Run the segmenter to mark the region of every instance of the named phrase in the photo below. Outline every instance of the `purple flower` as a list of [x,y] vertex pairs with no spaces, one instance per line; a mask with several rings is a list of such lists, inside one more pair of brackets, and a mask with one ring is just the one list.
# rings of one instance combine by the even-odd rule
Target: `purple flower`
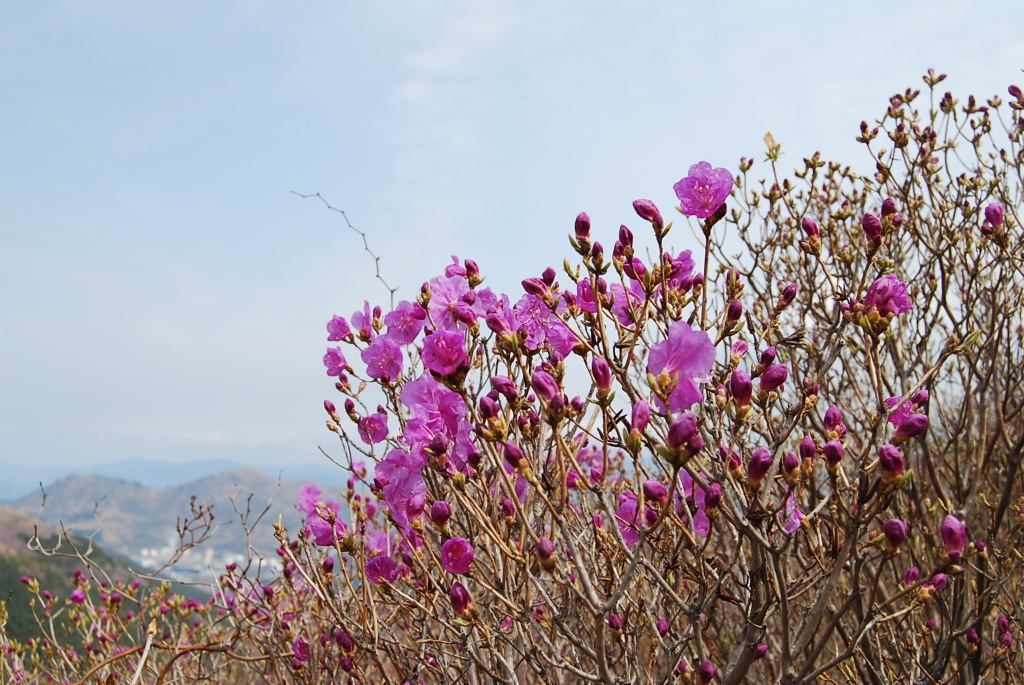
[[619,497],[619,507],[616,509],[615,514],[620,532],[624,541],[627,546],[631,547],[637,543],[640,539],[638,527],[638,505],[636,493],[629,491],[625,491]]
[[468,540],[459,537],[455,537],[446,541],[441,548],[441,559],[442,565],[446,571],[458,575],[465,574],[470,570],[474,557],[473,547]]
[[965,546],[967,541],[967,536],[966,529],[962,521],[951,514],[946,516],[940,528],[940,535],[947,553],[950,558],[954,563],[958,562]]
[[680,208],[684,214],[702,219],[706,219],[716,213],[729,196],[734,185],[734,180],[730,172],[723,168],[712,168],[708,162],[702,161],[690,167],[688,175],[675,184],[673,188],[680,203]]
[[786,501],[784,509],[779,514],[780,518],[783,518],[783,529],[788,533],[792,533],[799,529],[802,522],[805,516],[797,504],[795,494],[791,491],[789,496]]
[[386,412],[379,410],[359,420],[358,425],[358,432],[362,440],[367,444],[375,444],[381,442],[386,439],[388,435],[387,416]]
[[418,303],[411,303],[407,301],[401,301],[395,310],[385,315],[385,322],[388,327],[388,336],[397,344],[402,345],[412,343],[423,328],[426,312]]
[[334,348],[329,348],[323,359],[323,363],[327,368],[327,375],[332,376],[341,376],[349,366],[339,346]]
[[[714,363],[715,349],[706,332],[693,330],[687,323],[679,321],[672,324],[666,339],[651,347],[647,370],[656,376],[666,374],[676,379],[676,385],[669,397],[668,409],[672,411],[684,411],[702,399],[702,394],[694,379],[708,375]],[[664,409],[664,403],[659,396],[658,403]]]
[[913,566],[906,571],[903,578],[903,585],[910,586],[918,582],[920,575],[919,567]]
[[596,385],[599,390],[610,390],[612,381],[610,365],[603,357],[595,356],[592,360],[591,368]]
[[85,603],[86,599],[85,592],[80,588],[75,588],[70,594],[69,598],[71,602],[77,605],[81,605]]
[[316,486],[307,484],[301,487],[297,503],[295,506],[296,509],[308,515],[313,513],[317,504],[321,501],[322,491]]
[[452,586],[449,593],[450,600],[453,610],[457,615],[461,616],[467,613],[473,605],[472,597],[466,588],[459,582],[455,582]]
[[468,361],[465,345],[465,339],[464,334],[451,330],[440,330],[426,337],[423,342],[421,356],[424,364],[427,368],[441,376],[445,376],[451,374]]
[[328,341],[340,341],[351,335],[351,331],[346,320],[342,317],[335,315],[327,325],[327,330],[329,334]]
[[293,644],[294,656],[300,661],[304,661],[309,660],[310,652],[308,643],[303,638],[299,637],[295,639]]
[[866,294],[863,302],[865,309],[877,311],[882,314],[888,314],[897,315],[909,311],[913,308],[913,304],[909,298],[906,283],[901,281],[895,275],[885,275],[873,282]]
[[367,373],[371,378],[380,379],[390,382],[395,382],[402,373],[403,357],[401,349],[392,341],[388,335],[378,337],[373,343],[361,352],[361,359],[367,366]]
[[[694,532],[705,537],[710,531],[711,524],[705,509],[714,509],[720,502],[721,486],[717,483],[709,483],[709,490],[705,491],[697,485],[687,471],[681,469],[679,477],[681,484],[684,498],[693,510],[693,520]],[[718,502],[713,500],[717,494]],[[700,474],[706,479],[706,474]]]
[[334,545],[336,539],[340,540],[347,532],[347,527],[339,513],[339,503],[331,501],[326,503],[317,503],[312,511],[308,516],[306,524],[307,530],[317,545],[329,547]]
[[384,555],[380,555],[375,557],[366,563],[365,570],[368,579],[372,584],[377,585],[384,583],[392,583],[398,578],[399,572],[398,566],[392,558]]
[[665,485],[660,481],[652,479],[648,479],[643,486],[644,495],[647,500],[658,503],[664,503],[668,498],[668,491]]

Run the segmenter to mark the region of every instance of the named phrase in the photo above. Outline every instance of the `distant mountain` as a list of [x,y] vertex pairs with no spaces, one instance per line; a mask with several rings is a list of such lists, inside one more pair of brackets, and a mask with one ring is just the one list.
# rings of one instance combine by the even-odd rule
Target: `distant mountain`
[[[216,573],[225,562],[246,556],[250,543],[259,556],[272,556],[277,546],[272,525],[279,517],[293,536],[298,530],[300,518],[294,507],[301,486],[309,480],[280,481],[251,466],[203,477],[186,483],[155,489],[131,480],[92,475],[69,476],[45,487],[45,507],[41,492],[32,493],[10,503],[11,507],[32,516],[39,515],[44,523],[74,531],[82,535],[93,535],[96,542],[112,553],[121,555],[146,568],[158,566],[168,558],[178,543],[176,526],[180,517],[191,517],[190,500],[194,494],[197,504],[210,503],[213,507],[214,523],[219,526],[209,540],[183,560],[182,566],[208,578],[210,567]],[[339,499],[338,488],[321,485],[326,498]],[[253,534],[249,538],[241,522],[244,515]],[[266,514],[256,522],[265,509]]]

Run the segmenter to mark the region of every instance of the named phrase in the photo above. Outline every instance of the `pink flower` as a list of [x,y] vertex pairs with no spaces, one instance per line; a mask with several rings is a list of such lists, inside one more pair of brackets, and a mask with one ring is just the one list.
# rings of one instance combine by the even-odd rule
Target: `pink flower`
[[388,327],[388,335],[395,343],[402,345],[412,343],[423,328],[426,312],[419,304],[401,301],[395,310],[385,315],[385,322]]
[[332,376],[339,376],[343,374],[348,365],[346,360],[339,347],[329,348],[323,359],[323,363],[327,369],[327,375]]
[[[340,516],[338,503],[334,502],[318,503],[307,519],[307,530],[318,546],[333,546],[336,539],[341,539],[347,532],[347,526]],[[331,520],[333,518],[333,526]]]
[[300,661],[307,661],[310,655],[309,644],[302,638],[300,637],[295,639],[293,646],[295,657]]
[[690,167],[688,175],[673,186],[683,213],[698,218],[705,219],[713,215],[729,197],[735,182],[730,172],[723,168],[712,168],[708,162],[703,161]]
[[394,560],[387,556],[376,556],[365,564],[365,571],[368,579],[373,585],[378,585],[384,582],[389,584],[394,582],[398,577],[399,570],[398,566]]
[[298,497],[298,501],[294,508],[308,515],[313,513],[317,504],[321,501],[322,491],[314,485],[302,485]]
[[392,341],[388,335],[378,337],[373,343],[361,352],[361,359],[367,366],[367,373],[371,378],[382,379],[391,382],[396,381],[401,374],[403,361],[403,356],[399,347]]
[[340,341],[349,336],[351,332],[347,321],[342,317],[335,315],[327,325],[327,329],[329,334],[328,341]]
[[75,588],[70,594],[69,598],[71,602],[77,605],[81,605],[85,603],[86,597],[85,592],[80,588]]
[[446,541],[441,548],[441,560],[443,568],[453,574],[460,575],[469,572],[474,558],[474,553],[472,545],[465,538],[455,537]]
[[865,309],[878,311],[879,313],[897,315],[911,310],[914,304],[909,300],[906,282],[900,281],[895,275],[887,275],[875,280],[868,289],[863,302]]
[[[652,346],[649,357],[647,371],[657,376],[664,373],[676,379],[676,385],[669,397],[668,408],[672,411],[684,411],[703,398],[695,379],[706,376],[712,368],[715,358],[715,348],[706,332],[693,330],[686,322],[678,321],[671,325],[666,339]],[[664,403],[659,396],[658,403],[664,409]]]
[[468,361],[465,345],[465,337],[462,333],[452,330],[440,330],[424,338],[421,355],[425,367],[442,376],[451,374]]
[[381,442],[388,437],[387,414],[380,407],[378,411],[370,415],[359,420],[358,425],[358,432],[362,440],[367,444],[375,444]]

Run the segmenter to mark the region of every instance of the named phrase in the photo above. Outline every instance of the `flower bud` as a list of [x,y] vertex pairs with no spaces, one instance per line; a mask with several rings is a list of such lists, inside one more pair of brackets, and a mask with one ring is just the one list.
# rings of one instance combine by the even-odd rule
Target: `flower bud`
[[809,435],[805,435],[799,446],[799,454],[802,460],[806,463],[812,462],[817,452],[817,446],[813,438]]
[[900,475],[904,472],[905,464],[904,459],[898,448],[891,444],[881,445],[879,452],[879,459],[884,478],[889,479]]
[[698,682],[702,685],[709,685],[714,679],[717,671],[715,665],[709,660],[703,662],[697,670],[697,676]]
[[726,312],[726,320],[727,324],[733,324],[737,322],[741,319],[743,311],[743,306],[741,300],[733,300],[729,305]]
[[1015,98],[1020,99],[1024,96],[1024,92],[1019,86],[1015,85],[1010,85],[1008,88],[1008,92],[1011,96]]
[[553,543],[550,539],[545,537],[540,539],[537,544],[535,549],[535,553],[542,567],[547,570],[551,570],[555,565],[554,552],[555,554],[555,547]]
[[847,431],[846,427],[843,421],[841,410],[836,405],[832,405],[826,410],[823,421],[826,437],[838,440],[843,438]]
[[624,225],[620,225],[618,236],[618,241],[625,247],[633,248],[633,233]]
[[893,437],[893,442],[899,444],[924,433],[928,428],[929,420],[927,415],[914,413],[909,416],[895,431]]
[[460,616],[464,615],[469,611],[473,604],[472,596],[460,582],[454,582],[449,593],[452,608],[456,614]]
[[781,308],[787,307],[793,303],[798,292],[798,287],[796,283],[792,283],[785,286],[782,291],[779,302]]
[[608,623],[609,627],[615,632],[621,631],[623,623],[622,618],[617,614],[609,614]]
[[431,523],[438,527],[443,527],[448,521],[451,515],[451,509],[447,502],[443,500],[436,500],[431,506],[429,512],[429,516]]
[[801,464],[801,460],[795,452],[788,452],[784,457],[782,466],[783,474],[788,484],[792,487],[797,484],[799,477],[799,469]]
[[664,637],[668,633],[670,629],[668,622],[665,618],[660,618],[657,622],[656,627],[658,631],[660,636]]
[[948,580],[948,576],[943,573],[938,573],[933,576],[930,582],[930,586],[936,591],[941,591],[945,586]]
[[888,196],[883,202],[881,212],[882,219],[896,213],[896,207],[894,198]]
[[861,224],[865,234],[869,242],[876,246],[881,244],[882,226],[881,221],[877,215],[869,212],[864,215]]
[[945,517],[940,528],[940,536],[950,561],[954,563],[958,562],[965,546],[967,541],[967,533],[964,524],[956,517],[950,514]]
[[521,283],[525,291],[530,294],[542,299],[550,296],[550,290],[543,280],[535,277],[531,277],[523,280]]
[[767,653],[769,648],[767,644],[759,645],[755,653],[754,660],[758,660],[764,657]]
[[898,551],[907,538],[908,532],[908,528],[906,523],[899,519],[894,518],[887,521],[883,527],[883,531],[886,541],[886,549],[889,553],[894,554]]
[[651,223],[655,228],[659,228],[663,226],[663,219],[661,213],[652,201],[644,199],[633,201],[633,207],[637,214],[643,219]]
[[772,364],[765,369],[760,378],[760,382],[759,389],[763,392],[772,392],[783,388],[784,384],[788,377],[788,367],[784,364]]
[[591,228],[591,224],[589,216],[586,212],[581,212],[576,218],[574,228],[574,230],[577,240],[582,241],[589,239]]
[[705,509],[710,511],[715,509],[720,505],[723,494],[723,490],[721,484],[716,482],[709,483],[709,486],[705,493]]
[[1004,615],[999,615],[997,619],[997,631],[999,635],[1004,635],[1009,632],[1010,626],[1009,619]]
[[920,577],[920,572],[917,566],[913,566],[906,571],[903,578],[903,585],[909,587],[916,583]]
[[752,397],[753,388],[752,381],[749,374],[741,369],[735,369],[731,375],[729,385],[730,392],[735,401],[738,406],[746,406],[750,404]]
[[496,375],[498,376],[492,376],[490,380],[492,388],[506,397],[510,401],[515,401],[518,397],[518,390],[515,384],[506,376]]
[[804,217],[801,223],[802,229],[807,237],[812,239],[820,237],[820,230],[818,225],[814,219],[810,217]]
[[643,400],[639,400],[633,407],[631,429],[641,433],[645,430],[650,420],[651,414],[649,404]]
[[773,364],[777,355],[777,349],[775,346],[771,346],[762,351],[758,361],[760,365],[767,367]]
[[985,208],[984,213],[986,221],[995,229],[1001,228],[1004,222],[1004,209],[1002,205],[997,203],[991,203]]
[[763,479],[767,474],[773,462],[772,456],[768,449],[763,447],[755,450],[748,461],[746,474],[748,480],[752,486],[756,488],[760,486]]
[[826,462],[826,466],[829,472],[833,474],[837,472],[840,463],[844,455],[844,448],[843,444],[835,440],[830,440],[823,446],[822,451]]
[[668,491],[665,485],[658,480],[648,479],[643,486],[643,492],[646,499],[653,502],[660,503],[664,503],[668,498]]
[[607,361],[603,357],[597,356],[593,356],[591,367],[596,386],[600,390],[608,391],[611,387],[612,380],[610,367]]
[[535,370],[531,378],[531,386],[540,398],[549,403],[557,397],[561,397],[561,391],[555,379],[548,373],[539,369]]

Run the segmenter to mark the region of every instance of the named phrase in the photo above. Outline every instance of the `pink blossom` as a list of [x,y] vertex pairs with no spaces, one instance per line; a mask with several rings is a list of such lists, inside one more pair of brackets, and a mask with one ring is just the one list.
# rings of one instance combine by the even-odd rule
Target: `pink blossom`
[[[316,544],[322,546],[333,546],[336,539],[340,539],[347,534],[347,527],[340,515],[338,502],[329,501],[325,503],[318,503],[308,517],[306,523],[308,532],[313,538]],[[333,526],[330,520],[333,519]]]
[[880,313],[896,315],[909,311],[913,308],[913,304],[909,298],[906,283],[901,281],[895,275],[886,275],[874,281],[868,289],[863,301],[864,307],[868,310],[874,310]]
[[783,520],[783,528],[788,534],[798,530],[805,516],[799,507],[796,501],[795,494],[791,492],[786,501],[784,509],[779,515]]
[[85,592],[80,588],[75,588],[70,594],[69,598],[71,602],[77,605],[81,605],[85,603],[86,599]]
[[352,334],[347,321],[342,317],[334,315],[327,325],[327,329],[329,334],[328,341],[340,341]]
[[388,327],[388,335],[396,344],[403,345],[412,343],[423,328],[426,312],[418,303],[411,303],[407,301],[401,301],[395,310],[385,315],[385,322]]
[[369,346],[361,352],[361,359],[367,366],[367,373],[372,378],[393,382],[397,380],[402,373],[403,357],[401,349],[392,341],[387,334],[379,337]]
[[[706,376],[713,366],[715,357],[715,348],[706,332],[698,330],[694,331],[686,322],[678,321],[671,325],[666,339],[652,346],[649,356],[647,371],[657,376],[664,373],[676,379],[676,385],[669,397],[668,409],[672,411],[684,411],[703,398],[695,379]],[[659,396],[657,400],[660,406],[665,409],[664,403]]]
[[461,575],[469,572],[474,558],[474,549],[469,541],[460,537],[455,537],[446,541],[441,548],[441,560],[443,568],[450,573]]
[[332,376],[341,376],[349,365],[341,351],[339,346],[334,348],[329,348],[323,359],[323,363],[327,368],[327,375]]
[[377,412],[371,414],[359,420],[358,425],[358,432],[362,440],[367,444],[375,444],[381,442],[386,439],[388,435],[387,414],[380,407]]
[[298,501],[294,508],[308,515],[313,513],[317,504],[321,501],[322,491],[314,485],[302,485],[298,497]]
[[459,367],[468,362],[468,358],[465,347],[465,337],[462,333],[452,330],[440,330],[424,338],[421,355],[425,367],[442,376],[455,372]]
[[368,579],[373,585],[378,585],[383,582],[388,584],[392,583],[398,578],[399,572],[398,566],[394,560],[387,556],[376,556],[365,564],[365,571]]
[[705,219],[715,214],[731,193],[735,181],[730,172],[723,168],[712,168],[708,162],[702,161],[690,167],[688,175],[673,186],[683,213],[698,218]]

